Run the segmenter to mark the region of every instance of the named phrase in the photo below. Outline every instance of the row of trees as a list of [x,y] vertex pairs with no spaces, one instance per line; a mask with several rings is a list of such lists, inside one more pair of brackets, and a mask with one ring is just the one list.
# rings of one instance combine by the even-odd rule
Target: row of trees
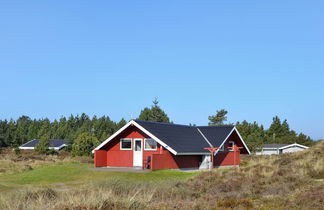
[[[256,122],[250,123],[245,120],[241,122],[237,122],[235,125],[239,131],[242,137],[252,151],[256,151],[264,144],[276,143],[281,144],[286,144],[297,143],[308,146],[311,146],[315,142],[309,137],[302,133],[298,133],[295,131],[290,129],[288,122],[286,119],[283,122],[278,116],[274,116],[271,124],[268,129],[264,129],[264,127],[262,124],[260,125]],[[209,125],[224,125],[227,120],[226,116],[228,112],[223,109],[216,112],[216,114],[208,117],[209,121]]]
[[[290,128],[287,120],[281,121],[279,117],[275,116],[269,128],[265,129],[263,125],[260,125],[256,122],[250,123],[245,120],[244,121],[235,123],[235,125],[239,131],[242,137],[245,141],[250,149],[254,151],[258,150],[263,144],[275,143],[286,144],[297,143],[302,144],[307,146],[311,146],[314,142],[310,137],[302,133],[298,133]],[[146,108],[140,113],[139,119],[149,121],[155,121],[159,122],[172,123],[167,115],[158,105],[158,101],[154,100],[152,108]],[[209,122],[209,126],[222,125],[226,125],[228,110],[223,109],[216,111],[216,114],[208,117]],[[192,126],[196,126],[191,124],[190,124]]]
[[[48,139],[65,139],[69,141],[70,145],[70,149],[74,155],[80,155],[89,154],[93,148],[106,139],[120,128],[126,124],[126,121],[123,119],[118,122],[112,121],[107,115],[99,118],[95,116],[91,118],[84,113],[80,115],[67,117],[62,117],[58,120],[51,121],[47,118],[38,120],[29,118],[28,116],[23,116],[15,120],[0,120],[0,147],[17,147],[30,140],[35,139],[41,139],[41,143],[37,149],[40,153],[47,153]],[[264,129],[263,125],[260,125],[256,122],[250,123],[246,121],[238,122],[235,124],[240,133],[252,151],[257,150],[262,144],[269,143],[292,143],[296,142],[305,145],[311,145],[314,143],[310,137],[302,133],[298,133],[290,129],[287,120],[282,121],[276,116],[268,129]],[[152,106],[144,108],[137,119],[141,120],[171,123],[169,116],[159,107],[157,99],[155,99]],[[216,114],[208,117],[210,126],[219,125],[224,125],[227,120],[227,111],[223,109],[216,112]]]
[[58,120],[51,121],[47,118],[43,119],[31,119],[27,116],[22,116],[15,120],[0,120],[0,146],[5,147],[17,147],[33,139],[65,139],[71,141],[68,143],[73,144],[75,139],[81,134],[85,134],[96,137],[99,142],[104,140],[124,125],[127,122],[123,119],[118,122],[112,121],[109,117],[105,116],[99,118],[95,116],[91,118],[87,115],[83,113],[83,114],[75,116],[71,115],[69,118],[62,117]]
[[[307,146],[311,146],[314,142],[310,137],[302,133],[298,133],[290,128],[287,120],[282,121],[278,116],[275,116],[269,128],[265,129],[263,125],[260,125],[256,122],[250,123],[245,120],[244,121],[235,123],[235,125],[239,131],[242,137],[245,141],[250,149],[254,151],[258,150],[263,144],[277,143],[284,144],[299,143]],[[152,108],[146,108],[140,113],[139,119],[149,121],[155,121],[159,122],[172,123],[167,115],[158,105],[158,101],[154,100]],[[208,117],[209,122],[209,126],[222,125],[226,125],[228,110],[223,109],[216,111],[216,114]],[[192,126],[196,126],[191,124],[190,124]]]

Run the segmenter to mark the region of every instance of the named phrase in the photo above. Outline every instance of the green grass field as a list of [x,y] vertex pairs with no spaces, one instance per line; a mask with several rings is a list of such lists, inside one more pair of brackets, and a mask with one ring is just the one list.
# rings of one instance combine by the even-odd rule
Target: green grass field
[[39,167],[31,170],[13,174],[8,174],[0,175],[0,190],[7,190],[33,186],[34,187],[50,187],[61,186],[57,184],[64,184],[65,187],[79,185],[93,181],[101,181],[115,179],[131,181],[143,181],[148,182],[152,181],[181,180],[192,177],[198,174],[198,172],[184,172],[172,170],[167,170],[153,171],[145,173],[129,172],[92,171],[94,170],[88,170],[94,166],[88,163],[65,162],[61,163],[51,164]]

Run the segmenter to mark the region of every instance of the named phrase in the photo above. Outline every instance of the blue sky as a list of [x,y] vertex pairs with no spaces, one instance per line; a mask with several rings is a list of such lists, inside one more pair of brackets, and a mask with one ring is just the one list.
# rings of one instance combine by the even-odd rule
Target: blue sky
[[23,114],[35,118],[47,117],[52,119],[84,112],[90,115],[109,115],[113,120],[128,119],[138,116],[141,109],[152,104],[152,100],[157,96],[161,106],[175,123],[204,125],[208,123],[207,117],[223,107],[229,111],[229,122],[246,120],[259,122],[268,127],[273,116],[277,115],[283,119],[287,118],[292,129],[305,133],[316,139],[324,138],[324,10],[324,1],[228,1],[52,1],[43,1],[0,1],[0,118],[16,118]]

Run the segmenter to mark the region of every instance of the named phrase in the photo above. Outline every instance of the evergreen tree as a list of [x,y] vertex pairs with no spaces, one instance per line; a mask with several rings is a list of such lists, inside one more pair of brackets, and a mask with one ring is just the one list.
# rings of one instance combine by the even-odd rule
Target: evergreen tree
[[236,126],[242,137],[247,144],[250,149],[250,150],[255,151],[259,150],[259,149],[266,140],[265,141],[266,135],[265,137],[265,132],[262,125],[259,126],[256,122],[252,123],[248,123],[247,121],[243,121],[242,123],[237,122],[236,125]]
[[216,110],[216,115],[212,115],[208,117],[209,123],[209,125],[223,125],[225,120],[226,122],[227,120],[226,114],[229,112],[224,109],[222,109],[217,111]]
[[8,126],[6,130],[5,137],[5,144],[9,146],[16,147],[20,146],[19,145],[19,143],[17,139],[17,128],[15,122],[12,120],[10,120],[8,124]]
[[16,122],[16,126],[17,130],[16,129],[17,135],[17,144],[20,145],[28,140],[28,130],[31,123],[31,121],[29,117],[27,116],[20,116]]
[[276,143],[276,138],[278,138],[282,136],[282,127],[280,118],[277,116],[275,116],[274,118],[273,116],[273,120],[268,131],[269,136],[272,137],[272,142],[275,143]]
[[80,134],[79,134],[72,146],[72,154],[76,156],[89,156],[91,155],[91,151],[97,146],[99,145],[99,142],[97,138],[90,133],[82,133]]
[[123,126],[127,124],[126,120],[123,118],[118,122],[117,127],[117,129],[119,129],[123,127]]
[[158,104],[159,103],[157,99],[155,99],[151,108],[147,108],[147,107],[142,110],[138,118],[140,120],[148,121],[161,122],[170,123],[170,120],[166,113],[162,110]]
[[49,143],[49,139],[47,135],[43,135],[45,136],[42,136],[40,140],[39,139],[39,143],[36,146],[35,151],[41,154],[47,154],[49,152],[49,148],[50,144]]
[[281,127],[281,135],[284,136],[289,136],[291,134],[289,126],[287,119],[285,119],[282,124]]

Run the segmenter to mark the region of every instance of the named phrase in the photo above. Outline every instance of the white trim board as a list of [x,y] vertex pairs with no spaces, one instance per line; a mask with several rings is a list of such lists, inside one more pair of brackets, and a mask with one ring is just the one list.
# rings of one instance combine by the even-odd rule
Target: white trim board
[[137,123],[133,120],[132,120],[129,122],[124,126],[116,132],[106,140],[103,142],[93,150],[92,151],[93,154],[95,150],[99,150],[101,148],[113,139],[130,126],[135,126],[151,138],[171,152],[172,154],[177,155],[177,152],[166,144],[151,133]]
[[148,131],[143,127],[139,125],[139,124],[134,121],[133,120],[134,125],[135,125],[146,134],[152,138],[156,141],[161,145],[167,149],[172,153],[175,155],[177,155],[177,152],[170,147],[162,141],[159,139],[154,135]]
[[247,150],[250,155],[251,153],[249,149],[241,136],[236,127],[234,127],[235,130],[243,144]]
[[209,145],[210,147],[214,147],[203,133],[201,132],[199,128],[197,128],[197,129],[202,136]]
[[[64,144],[58,147],[48,147],[48,149],[60,150],[61,149],[65,147],[66,146],[68,145]],[[19,147],[19,149],[26,150],[33,150],[36,148],[34,147]]]
[[310,148],[309,147],[295,143],[294,144],[290,144],[279,148],[277,149],[284,149],[295,146],[300,147],[306,149]]
[[233,133],[235,126],[230,132],[222,143],[219,147],[214,153],[214,157],[218,152],[221,148],[222,148],[224,144],[232,133]]
[[129,122],[121,128],[107,139],[104,141],[98,146],[93,150],[92,151],[93,154],[95,150],[98,150],[105,145],[114,138],[118,135],[128,127],[132,124],[132,121]]
[[248,152],[250,154],[251,154],[249,149],[245,143],[243,139],[238,131],[235,126],[234,126],[230,133],[228,135],[219,147],[220,147],[220,148],[216,150],[214,155],[216,155],[220,149],[231,135],[234,131],[238,134],[239,137],[245,148]]

